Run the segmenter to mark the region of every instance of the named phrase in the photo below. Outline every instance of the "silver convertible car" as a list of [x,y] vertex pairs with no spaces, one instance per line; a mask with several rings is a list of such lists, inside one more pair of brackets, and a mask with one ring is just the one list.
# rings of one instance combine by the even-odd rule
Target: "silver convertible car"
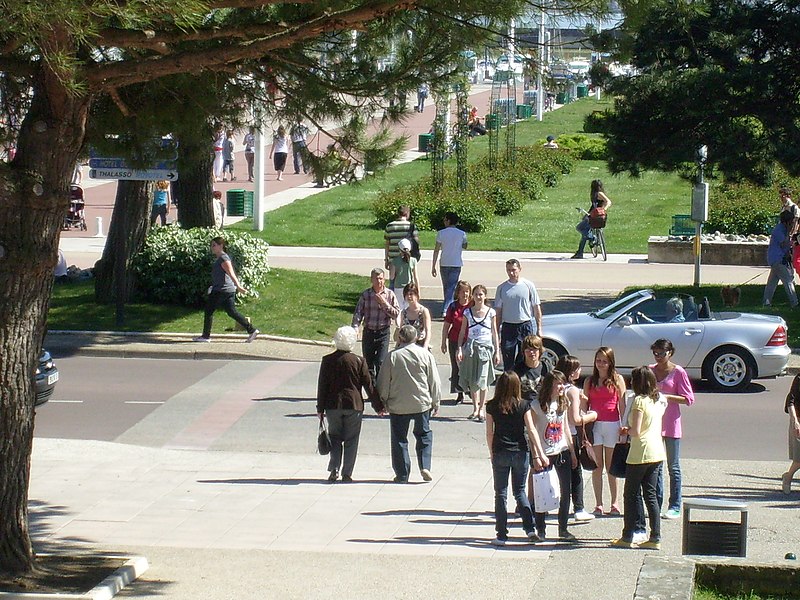
[[588,313],[544,315],[543,320],[545,354],[543,358],[551,367],[561,355],[574,354],[584,366],[584,375],[592,366],[596,349],[601,346],[613,347],[617,369],[628,374],[635,367],[653,362],[649,347],[657,338],[669,338],[676,349],[674,361],[685,368],[691,378],[708,380],[717,387],[732,391],[744,389],[752,379],[774,377],[784,373],[791,350],[787,344],[787,325],[781,317],[737,312],[711,312],[707,298],[698,302],[690,295],[660,295],[651,290],[640,290],[625,296],[597,311]]

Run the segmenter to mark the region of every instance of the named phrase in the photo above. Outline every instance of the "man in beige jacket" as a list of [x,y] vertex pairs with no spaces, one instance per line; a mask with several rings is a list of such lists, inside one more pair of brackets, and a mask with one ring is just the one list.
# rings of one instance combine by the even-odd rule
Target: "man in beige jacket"
[[386,410],[390,413],[392,463],[395,483],[408,483],[411,465],[408,447],[408,430],[410,422],[414,422],[413,432],[416,439],[416,452],[421,475],[424,481],[432,481],[431,465],[433,434],[430,428],[430,418],[438,413],[441,394],[441,385],[437,367],[430,351],[416,344],[417,331],[412,325],[405,325],[399,329],[398,347],[392,351],[384,362],[378,376],[378,389]]

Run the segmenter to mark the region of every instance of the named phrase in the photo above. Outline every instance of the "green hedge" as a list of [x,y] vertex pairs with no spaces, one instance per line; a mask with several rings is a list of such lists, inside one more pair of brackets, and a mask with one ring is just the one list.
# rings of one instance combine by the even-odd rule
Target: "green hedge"
[[558,137],[556,140],[560,148],[570,150],[573,156],[581,160],[607,160],[607,148],[606,141],[601,138],[579,134],[566,134]]
[[265,285],[268,271],[268,243],[243,232],[205,228],[183,229],[176,227],[160,227],[152,229],[141,252],[134,257],[133,270],[137,278],[137,299],[158,303],[198,306],[203,304],[210,282],[211,268],[215,259],[210,250],[210,241],[220,235],[226,239],[229,254],[233,262],[237,276],[244,287],[255,290]]
[[457,183],[455,173],[452,169],[446,170],[444,188],[438,191],[433,189],[431,177],[426,177],[416,183],[400,186],[391,191],[381,193],[372,207],[377,227],[381,228],[394,219],[398,208],[407,204],[411,209],[413,220],[420,229],[440,229],[443,225],[443,214],[451,210],[459,215],[462,228],[470,232],[480,232],[490,227],[495,215],[510,215],[520,211],[526,202],[542,200],[544,186],[556,186],[562,175],[570,172],[574,164],[570,150],[555,150],[533,146],[517,148],[515,161],[513,165],[501,161],[495,169],[489,169],[487,157],[469,165],[467,191],[461,191],[456,188]]
[[704,231],[738,235],[769,234],[776,223],[780,208],[779,188],[785,186],[794,189],[797,193],[800,189],[800,179],[788,177],[785,171],[776,168],[775,185],[762,187],[747,183],[723,184],[711,188],[709,203],[709,217],[704,227]]

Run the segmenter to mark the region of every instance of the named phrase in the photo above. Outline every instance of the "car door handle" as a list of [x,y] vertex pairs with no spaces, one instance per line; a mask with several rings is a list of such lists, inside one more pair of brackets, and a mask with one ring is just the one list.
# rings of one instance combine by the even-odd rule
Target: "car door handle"
[[690,335],[702,333],[702,329],[696,328],[688,328],[684,330],[684,334],[686,335]]

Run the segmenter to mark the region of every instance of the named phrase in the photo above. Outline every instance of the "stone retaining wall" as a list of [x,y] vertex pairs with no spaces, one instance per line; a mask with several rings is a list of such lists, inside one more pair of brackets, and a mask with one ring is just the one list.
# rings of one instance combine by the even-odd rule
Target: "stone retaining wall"
[[[702,264],[717,265],[767,266],[766,257],[768,242],[749,242],[706,241],[702,242],[701,259]],[[694,264],[693,238],[687,238],[680,240],[663,236],[651,236],[648,241],[648,262],[655,263]]]

